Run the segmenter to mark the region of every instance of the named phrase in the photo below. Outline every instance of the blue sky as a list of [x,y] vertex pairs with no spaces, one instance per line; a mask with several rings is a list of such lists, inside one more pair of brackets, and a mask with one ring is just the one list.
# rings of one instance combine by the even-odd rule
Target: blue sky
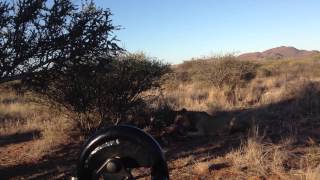
[[110,8],[114,15],[112,19],[115,25],[120,25],[124,28],[116,33],[121,45],[131,52],[142,51],[148,55],[172,63],[178,63],[195,57],[208,56],[217,54],[234,53],[240,53],[265,50],[274,47],[285,45],[290,46],[294,46],[301,49],[316,50],[320,50],[320,0],[96,0],[96,5],[106,8]]

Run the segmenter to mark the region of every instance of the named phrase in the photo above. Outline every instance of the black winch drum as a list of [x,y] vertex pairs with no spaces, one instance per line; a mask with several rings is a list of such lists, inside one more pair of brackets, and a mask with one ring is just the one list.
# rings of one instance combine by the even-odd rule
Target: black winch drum
[[103,179],[112,180],[135,179],[131,174],[131,170],[133,169],[142,167],[151,168],[151,180],[169,180],[169,175],[167,165],[164,155],[160,146],[150,135],[135,127],[123,125],[119,125],[108,128],[99,131],[86,141],[82,149],[77,169],[77,179],[82,180],[88,180]]

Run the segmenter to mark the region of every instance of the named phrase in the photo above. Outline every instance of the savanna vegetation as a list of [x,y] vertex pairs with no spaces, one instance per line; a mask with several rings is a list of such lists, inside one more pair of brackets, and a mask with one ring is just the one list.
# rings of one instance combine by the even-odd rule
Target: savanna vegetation
[[[315,179],[319,178],[320,149],[318,140],[319,136],[319,79],[320,75],[319,68],[320,64],[316,56],[306,59],[253,61],[240,61],[234,57],[228,56],[194,61],[172,66],[172,72],[161,82],[161,89],[148,91],[142,94],[145,101],[143,110],[152,109],[159,126],[168,126],[165,121],[170,120],[170,112],[183,107],[190,111],[205,111],[214,116],[222,112],[229,118],[236,117],[241,122],[245,120],[253,120],[249,131],[237,132],[211,138],[182,138],[166,137],[170,144],[165,144],[171,177],[175,179],[196,178],[201,177],[205,179],[271,179]],[[4,122],[1,127],[2,136],[25,133],[31,133],[34,140],[13,145],[5,145],[2,149],[3,153],[14,150],[20,152],[22,156],[1,159],[4,165],[14,167],[21,162],[30,163],[36,161],[41,162],[46,155],[56,156],[69,151],[56,152],[63,147],[72,147],[74,153],[78,146],[74,141],[82,141],[85,137],[77,135],[77,131],[73,130],[77,121],[72,121],[66,112],[74,113],[66,109],[63,113],[46,102],[43,98],[30,92],[18,96],[11,88],[16,86],[10,86],[2,87],[2,107],[11,107],[2,109],[1,114]],[[58,178],[73,173],[75,167],[70,164],[76,160],[69,157],[70,165],[61,164],[60,169],[55,166],[46,169],[45,176],[35,175],[37,171],[31,171],[35,177],[47,177]],[[223,66],[227,70],[221,72],[220,76],[225,76],[224,81],[212,79],[210,81],[201,76],[201,66],[214,69]],[[240,78],[239,74],[247,74],[251,75]],[[228,66],[229,63],[240,64],[237,66]],[[211,77],[215,77],[216,72],[212,72]],[[148,112],[141,113],[147,117]],[[21,173],[20,177],[27,174]],[[246,69],[240,67],[251,67]]]
[[196,144],[186,152],[180,152],[172,162],[174,177],[178,179],[203,177],[205,179],[316,179],[320,176],[319,141],[320,86],[319,81],[320,73],[319,69],[320,65],[319,56],[301,59],[267,60],[251,61],[240,60],[233,56],[223,56],[189,61],[173,66],[174,72],[170,79],[163,84],[162,96],[167,105],[174,109],[186,108],[195,111],[205,111],[220,119],[219,113],[230,119],[234,118],[240,123],[250,121],[251,126],[249,131],[217,137],[199,144],[199,140],[189,140]]
[[75,174],[75,165],[81,144],[88,135],[97,129],[117,123],[128,123],[136,125],[157,136],[174,122],[174,112],[182,108],[192,111],[204,111],[216,118],[233,119],[236,124],[248,126],[239,131],[212,137],[178,137],[170,134],[160,138],[162,144],[165,148],[172,179],[303,179],[314,180],[320,177],[320,148],[319,144],[320,132],[320,56],[312,56],[302,59],[241,60],[232,55],[194,59],[178,65],[167,65],[156,59],[148,57],[141,53],[129,53],[117,45],[117,39],[112,33],[120,28],[112,24],[110,10],[97,7],[93,2],[86,2],[78,7],[71,1],[53,1],[23,0],[14,2],[8,1],[0,2],[0,130],[0,177],[6,179],[62,179]]
[[[137,124],[134,119],[127,122],[129,115],[133,116],[138,108],[142,109],[145,105],[142,92],[160,87],[161,76],[169,71],[169,66],[154,58],[147,57],[142,53],[131,54],[117,45],[118,41],[113,33],[121,27],[112,24],[110,10],[97,7],[93,1],[84,1],[79,5],[68,1],[22,0],[20,1],[6,1],[0,2],[0,65],[1,109],[0,119],[1,131],[1,167],[1,177],[7,178],[19,171],[26,173],[40,172],[43,168],[17,170],[19,164],[32,163],[47,165],[43,158],[51,160],[55,158],[45,156],[58,153],[70,153],[69,149],[78,150],[84,136],[88,135],[100,128],[120,123]],[[70,167],[75,165],[75,161],[63,161],[70,162]],[[78,157],[76,152],[73,156],[63,155],[73,158]],[[40,174],[37,178],[46,178]],[[48,165],[61,164],[57,162]],[[72,144],[79,147],[74,149]]]

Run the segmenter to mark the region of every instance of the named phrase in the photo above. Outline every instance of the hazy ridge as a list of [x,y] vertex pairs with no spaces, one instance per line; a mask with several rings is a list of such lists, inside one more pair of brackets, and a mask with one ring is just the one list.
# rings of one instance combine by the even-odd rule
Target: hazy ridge
[[277,47],[266,50],[262,52],[257,52],[245,53],[238,56],[239,59],[249,60],[266,59],[278,59],[297,58],[304,58],[317,55],[320,55],[320,51],[314,50],[308,51],[310,50],[304,50],[298,49],[294,47],[290,46],[279,46],[281,47]]

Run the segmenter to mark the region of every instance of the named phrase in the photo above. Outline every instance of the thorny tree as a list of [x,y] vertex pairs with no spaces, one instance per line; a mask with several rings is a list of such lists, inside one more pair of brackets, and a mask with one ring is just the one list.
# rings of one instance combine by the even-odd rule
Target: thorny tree
[[117,45],[117,39],[112,33],[120,28],[112,24],[110,10],[97,7],[92,1],[87,1],[78,7],[69,0],[55,0],[48,2],[43,0],[0,1],[0,84],[11,81],[18,80],[26,87],[41,94],[73,111],[80,116],[79,120],[89,125],[84,129],[91,129],[91,122],[98,118],[98,122],[104,124],[114,120],[119,121],[128,110],[141,102],[140,94],[149,89],[159,86],[159,81],[162,75],[169,71],[169,67],[156,60],[140,55],[125,55],[124,50]]
[[35,76],[40,72],[49,71],[62,72],[67,68],[87,63],[105,65],[108,61],[108,57],[112,57],[123,50],[116,44],[116,38],[112,35],[113,31],[118,29],[119,27],[112,25],[110,18],[111,14],[108,9],[97,8],[93,2],[86,2],[79,8],[69,0],[54,0],[50,3],[44,0],[20,0],[16,1],[0,1],[0,83],[28,78],[30,76]]

